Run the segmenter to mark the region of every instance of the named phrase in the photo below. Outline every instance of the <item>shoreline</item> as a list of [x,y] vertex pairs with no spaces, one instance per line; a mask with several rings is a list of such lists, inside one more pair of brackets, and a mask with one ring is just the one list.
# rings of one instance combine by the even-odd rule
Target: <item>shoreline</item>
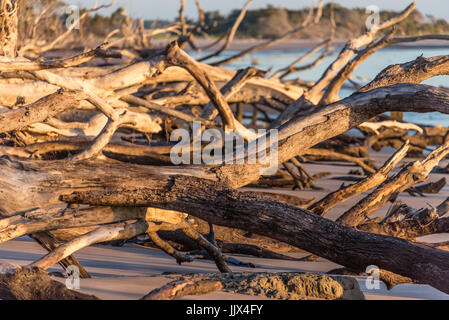
[[[321,39],[287,39],[287,40],[269,47],[261,51],[295,50],[306,50],[314,47],[324,40]],[[437,48],[449,48],[449,41],[439,40],[441,41],[429,40],[408,43],[406,44],[397,44],[383,49],[383,50],[394,49],[417,49],[424,48],[428,49]],[[266,39],[235,39],[225,51],[239,51],[246,50],[256,45],[259,45],[269,40]],[[169,42],[174,40],[174,38],[167,38],[165,39],[158,39],[152,40],[153,47],[161,48],[166,46]],[[199,39],[195,39],[195,44],[198,48],[209,46],[217,40],[215,39]],[[346,44],[348,40],[336,40],[331,43],[335,47],[342,47]],[[225,43],[222,41],[207,49],[206,51],[216,51]],[[191,46],[187,45],[187,50],[192,50]]]

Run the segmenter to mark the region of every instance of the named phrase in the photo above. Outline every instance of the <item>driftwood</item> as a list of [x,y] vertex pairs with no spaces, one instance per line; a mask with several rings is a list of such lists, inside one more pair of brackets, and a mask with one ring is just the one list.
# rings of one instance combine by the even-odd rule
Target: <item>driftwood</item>
[[339,223],[351,226],[356,226],[362,223],[370,215],[386,203],[392,194],[403,191],[417,183],[424,181],[436,165],[449,154],[449,144],[445,144],[431,153],[424,161],[417,161],[408,165],[397,174],[384,182],[369,195],[363,199],[353,207],[344,213],[338,220]]
[[387,178],[387,174],[403,159],[407,152],[409,147],[409,143],[407,143],[393,156],[375,173],[359,182],[331,193],[324,198],[312,204],[308,209],[317,214],[324,215],[326,212],[339,203],[348,199],[351,197],[369,190],[383,183]]
[[15,0],[8,0],[0,2],[0,30],[1,28],[0,37],[0,55],[11,58],[15,58],[18,44],[18,9],[19,3]]
[[[313,274],[288,273],[274,274],[256,273],[250,274],[241,274],[225,275],[221,276],[214,274],[191,275],[174,280],[159,288],[153,290],[139,300],[174,300],[187,296],[208,294],[217,291],[234,292],[277,299],[301,300],[310,298],[330,300],[346,300],[365,299],[355,279],[336,276]],[[99,300],[94,296],[85,294],[75,290],[70,290],[62,283],[51,279],[46,273],[38,268],[23,268],[16,266],[0,265],[0,299],[5,300]],[[172,278],[177,276],[172,274]]]
[[201,295],[211,293],[222,289],[222,285],[220,281],[197,280],[181,280],[179,281],[172,282],[160,288],[154,290],[149,293],[142,298],[142,300],[175,300],[187,295]]
[[[421,195],[438,192],[446,185],[446,179],[421,185],[432,171],[447,172],[437,165],[449,154],[448,128],[422,126],[384,117],[385,112],[449,112],[449,90],[420,84],[424,80],[448,73],[448,56],[421,58],[403,64],[389,66],[347,98],[339,99],[339,93],[361,62],[381,48],[394,44],[432,39],[449,40],[444,35],[397,38],[390,29],[408,17],[416,7],[415,1],[397,16],[383,22],[348,42],[317,81],[285,80],[287,75],[319,64],[331,53],[335,27],[332,7],[330,36],[307,53],[267,78],[267,71],[250,68],[235,71],[219,67],[254,52],[278,43],[321,20],[323,1],[311,8],[303,21],[279,37],[210,64],[204,63],[213,57],[219,57],[233,40],[251,2],[246,3],[228,33],[219,49],[197,61],[183,49],[188,45],[197,52],[208,49],[195,46],[195,35],[205,34],[208,29],[204,12],[197,0],[198,22],[190,24],[184,16],[185,1],[181,1],[178,21],[167,26],[145,30],[142,20],[135,24],[124,12],[120,28],[111,32],[97,49],[86,48],[69,57],[43,58],[57,47],[69,48],[75,27],[68,27],[49,41],[35,36],[46,10],[35,16],[23,44],[18,40],[17,1],[0,0],[0,214],[0,243],[28,234],[50,252],[30,265],[46,270],[58,262],[63,266],[78,265],[82,276],[89,276],[73,255],[79,249],[99,242],[128,240],[146,233],[154,245],[182,264],[203,257],[212,258],[221,272],[230,273],[229,262],[243,263],[223,253],[240,253],[286,260],[290,258],[264,246],[262,239],[276,240],[340,264],[359,274],[372,264],[379,266],[389,287],[397,283],[420,282],[449,293],[449,270],[447,244],[422,244],[415,242],[419,236],[448,232],[447,201],[436,208],[414,208],[396,204],[382,219],[369,219],[371,215],[402,192]],[[303,162],[335,160],[355,163],[368,175],[356,183],[332,192],[317,201],[286,195],[236,189],[251,185],[318,189],[314,182],[326,174],[310,175]],[[170,156],[174,144],[169,137],[176,128],[191,128],[194,121],[204,125],[199,133],[184,143],[190,157],[207,146],[202,142],[195,142],[204,128],[233,132],[247,144],[242,148],[223,149],[223,139],[213,143],[225,158],[236,161],[219,161],[213,164],[173,165]],[[187,281],[171,284],[148,295],[145,299],[173,299],[192,292],[207,292],[219,288],[218,282]],[[370,193],[334,222],[321,217],[338,204],[364,192]],[[370,149],[378,150],[385,146],[393,146],[398,150],[380,169],[376,168],[370,158]],[[170,34],[179,37],[165,48],[151,48],[151,38],[162,34]],[[421,155],[432,146],[439,146],[426,157],[408,164],[398,172],[393,171],[408,154]],[[262,152],[273,158],[272,163],[248,161]],[[245,237],[233,236],[232,229],[262,237],[242,242]],[[296,66],[321,50],[319,57],[304,67]],[[352,137],[345,132],[357,128],[364,137]],[[84,11],[80,18],[81,23],[90,13],[108,5]],[[194,223],[192,217],[200,219],[208,228]],[[261,128],[275,130],[262,133],[250,130]],[[267,175],[272,165],[277,174]],[[44,273],[34,270],[36,276]]]
[[68,289],[65,284],[53,280],[43,271],[37,268],[21,268],[17,266],[0,265],[0,299],[5,300],[99,300],[95,296],[84,294],[75,290]]
[[333,276],[318,274],[296,273],[237,273],[233,274],[194,274],[186,276],[173,275],[169,276],[176,279],[164,286],[149,293],[146,297],[161,300],[169,300],[178,298],[185,295],[206,294],[217,290],[221,290],[225,292],[245,294],[255,296],[274,299],[287,300],[304,300],[308,299],[339,300],[364,300],[364,296],[360,289],[356,280],[348,277]]

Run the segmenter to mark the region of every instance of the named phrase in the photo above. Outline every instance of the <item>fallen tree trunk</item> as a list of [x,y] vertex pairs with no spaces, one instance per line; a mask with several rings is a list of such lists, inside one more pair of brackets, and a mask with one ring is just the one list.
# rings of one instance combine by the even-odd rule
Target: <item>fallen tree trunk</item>
[[[351,228],[342,226],[308,211],[281,203],[259,194],[254,195],[229,189],[222,184],[208,179],[176,175],[176,169],[160,168],[156,171],[141,170],[144,167],[127,165],[124,171],[122,165],[103,163],[66,163],[63,167],[56,161],[12,162],[6,159],[0,159],[0,166],[4,174],[0,181],[0,197],[6,201],[2,205],[2,209],[8,206],[18,209],[18,205],[34,207],[39,206],[43,207],[61,201],[69,203],[81,203],[100,206],[135,207],[153,207],[185,212],[214,224],[241,229],[282,241],[355,270],[363,270],[369,265],[376,265],[383,269],[429,284],[445,292],[449,292],[449,253],[439,250],[421,246],[399,239],[357,231]],[[129,176],[135,177],[130,181]]]
[[[316,109],[308,114],[290,121],[279,128],[278,163],[283,163],[298,155],[304,154],[310,148],[321,142],[339,135],[362,124],[375,116],[385,112],[393,111],[416,112],[434,112],[449,113],[449,89],[439,88],[423,85],[399,84],[388,87],[384,87],[361,93],[357,93],[336,103]],[[233,188],[239,188],[259,179],[262,165],[258,164],[252,165],[244,165],[232,164],[218,167],[213,170],[216,174],[219,180]]]
[[214,224],[243,229],[288,243],[355,270],[363,270],[369,265],[376,265],[382,268],[420,281],[435,287],[445,292],[449,292],[449,253],[431,248],[427,248],[399,239],[369,233],[359,232],[351,228],[342,226],[307,211],[277,202],[266,200],[260,196],[253,196],[228,189],[218,183],[196,178],[178,176],[170,178],[164,186],[159,182],[158,186],[137,189],[116,191],[112,190],[91,192],[76,192],[71,195],[62,196],[63,201],[96,205],[139,206],[150,206],[167,208],[182,211],[210,222]]

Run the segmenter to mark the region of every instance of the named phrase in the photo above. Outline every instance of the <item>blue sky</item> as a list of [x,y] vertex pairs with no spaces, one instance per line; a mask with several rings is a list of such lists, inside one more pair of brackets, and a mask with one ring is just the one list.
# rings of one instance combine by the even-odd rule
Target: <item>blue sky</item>
[[[116,6],[124,6],[127,10],[134,18],[157,19],[172,19],[178,14],[179,0],[118,0]],[[377,5],[382,10],[387,10],[391,9],[400,10],[406,7],[412,0],[333,0],[344,6],[349,7],[366,7],[370,5]],[[424,13],[433,15],[438,18],[443,18],[449,21],[449,0],[418,0],[418,9]],[[215,10],[220,10],[225,14],[235,8],[241,8],[246,0],[201,0],[201,4],[206,11]],[[250,8],[256,8],[265,7],[269,4],[293,9],[302,8],[310,5],[314,1],[310,0],[254,0]],[[186,15],[193,18],[196,17],[196,12],[194,0],[186,0],[187,4]],[[91,7],[96,2],[93,0],[65,0],[69,3],[86,7]],[[111,1],[103,0],[99,0],[100,5]],[[330,0],[325,1],[330,3]]]

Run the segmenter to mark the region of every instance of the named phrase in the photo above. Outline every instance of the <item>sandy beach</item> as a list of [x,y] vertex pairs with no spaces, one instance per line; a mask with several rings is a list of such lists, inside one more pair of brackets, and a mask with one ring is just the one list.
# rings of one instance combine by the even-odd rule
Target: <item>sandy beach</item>
[[[166,273],[184,274],[189,273],[204,273],[217,272],[213,261],[201,260],[179,266],[172,258],[158,250],[144,247],[134,244],[127,244],[122,247],[115,247],[108,245],[96,245],[80,250],[76,255],[85,268],[93,275],[92,279],[81,279],[81,291],[86,293],[93,294],[103,299],[137,299],[172,280]],[[321,258],[314,262],[304,262],[263,259],[238,255],[238,259],[255,264],[255,269],[231,266],[232,272],[326,272],[340,266]],[[348,172],[353,169],[358,169],[354,165],[338,162],[305,164],[308,171],[313,174],[321,172],[331,172],[331,176],[318,180],[315,184],[326,189],[322,191],[306,191],[272,190],[276,192],[295,194],[304,198],[321,198],[330,190],[336,190],[342,183],[350,184]],[[365,277],[356,277],[361,288],[367,300],[388,299],[449,299],[449,295],[443,293],[427,285],[411,284],[398,285],[389,292],[382,282],[379,289],[367,289]],[[30,263],[46,253],[39,245],[27,237],[23,237],[15,240],[0,244],[0,262],[24,265]],[[445,186],[439,194],[422,197],[413,197],[406,193],[400,194],[399,199],[411,206],[417,208],[425,207],[429,205],[436,206],[449,196],[449,186]],[[221,292],[197,297],[188,296],[183,299],[209,299],[228,300],[267,299],[259,297]],[[327,217],[333,219],[360,199],[364,195],[360,195],[341,204],[330,211]],[[379,166],[394,149],[386,149],[380,152],[371,154]],[[420,239],[429,242],[443,241],[448,239],[447,233]],[[431,174],[428,181],[436,181],[445,175]],[[381,216],[389,209],[389,203],[376,213]],[[57,264],[48,272],[62,272],[61,268]],[[288,253],[296,257],[302,257],[306,253]],[[405,163],[417,159],[405,159],[398,167]],[[53,276],[56,280],[64,282],[64,278]],[[448,164],[446,159],[441,165]]]

